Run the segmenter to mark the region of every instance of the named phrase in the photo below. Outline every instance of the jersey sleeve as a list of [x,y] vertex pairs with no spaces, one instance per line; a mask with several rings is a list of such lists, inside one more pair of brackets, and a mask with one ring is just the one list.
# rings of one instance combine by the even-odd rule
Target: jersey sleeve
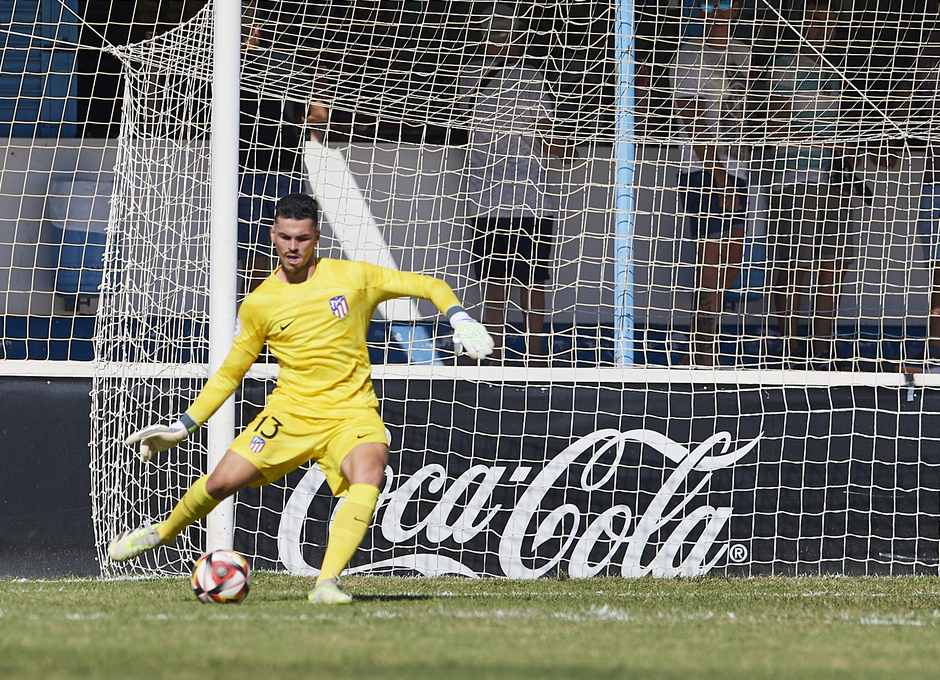
[[207,421],[239,386],[244,376],[257,358],[264,344],[266,336],[267,318],[263,311],[262,306],[253,304],[250,296],[243,303],[240,310],[236,327],[237,334],[232,347],[222,365],[210,378],[186,413],[201,425]]
[[461,303],[449,285],[443,280],[430,276],[393,270],[371,265],[364,265],[363,273],[366,279],[366,286],[376,294],[376,303],[399,297],[410,297],[426,299],[432,302],[442,313],[446,313],[455,306],[460,307]]

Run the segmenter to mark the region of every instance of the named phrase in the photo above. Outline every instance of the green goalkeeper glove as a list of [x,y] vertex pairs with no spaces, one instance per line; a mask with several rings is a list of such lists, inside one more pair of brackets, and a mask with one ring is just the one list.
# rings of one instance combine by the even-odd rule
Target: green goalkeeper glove
[[154,453],[165,451],[173,447],[188,438],[190,433],[198,429],[198,425],[187,413],[182,418],[170,425],[152,425],[129,436],[125,441],[126,445],[131,446],[140,442],[139,456],[142,462],[148,462],[152,457]]
[[456,353],[464,352],[473,359],[481,360],[493,352],[494,342],[484,325],[473,320],[466,312],[461,310],[450,316],[450,322],[454,330],[453,339]]

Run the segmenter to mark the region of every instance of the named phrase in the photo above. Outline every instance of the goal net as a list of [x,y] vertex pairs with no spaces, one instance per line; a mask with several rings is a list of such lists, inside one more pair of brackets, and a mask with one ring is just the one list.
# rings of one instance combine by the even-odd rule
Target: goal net
[[[257,2],[243,7],[239,195],[239,296],[249,292],[276,262],[266,236],[277,197],[294,190],[318,197],[323,231],[320,254],[442,276],[475,315],[498,327],[501,355],[482,367],[456,362],[446,324],[428,304],[404,300],[383,305],[370,328],[370,350],[393,454],[374,525],[349,571],[535,577],[557,573],[647,575],[937,572],[940,540],[938,461],[932,459],[937,403],[931,343],[933,269],[940,230],[932,190],[940,36],[935,7],[897,14],[891,4],[791,9],[777,2],[613,3],[564,1],[531,3],[420,2],[360,3]],[[123,64],[124,96],[97,323],[91,445],[95,527],[104,573],[186,572],[207,545],[201,522],[173,543],[125,566],[108,563],[103,546],[117,531],[163,518],[207,465],[202,433],[145,466],[121,442],[131,431],[181,414],[207,379],[212,5],[190,21],[142,42],[108,48]],[[315,465],[236,499],[234,545],[258,567],[316,574],[335,506]],[[235,397],[238,425],[258,414],[277,377],[274,359],[264,353]]]

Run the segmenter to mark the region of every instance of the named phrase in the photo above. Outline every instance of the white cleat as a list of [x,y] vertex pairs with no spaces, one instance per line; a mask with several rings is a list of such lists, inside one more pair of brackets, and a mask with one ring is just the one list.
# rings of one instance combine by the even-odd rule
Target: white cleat
[[111,541],[108,546],[108,554],[112,562],[120,562],[128,560],[162,544],[162,540],[155,525],[147,525],[132,530],[128,530],[120,534]]
[[339,578],[337,577],[330,579],[325,579],[312,590],[308,594],[308,599],[311,603],[318,604],[347,604],[351,603],[353,599],[352,595],[341,588]]

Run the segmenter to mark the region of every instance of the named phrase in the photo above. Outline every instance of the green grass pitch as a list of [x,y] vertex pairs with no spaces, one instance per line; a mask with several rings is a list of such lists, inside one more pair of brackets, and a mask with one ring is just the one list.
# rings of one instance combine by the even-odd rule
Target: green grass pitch
[[194,599],[187,579],[100,580],[96,579],[0,580],[0,678],[247,678],[277,680],[284,678],[479,679],[496,678],[940,678],[940,579],[933,577],[866,578],[646,579],[537,580],[533,581],[350,577],[343,582],[358,599],[351,606],[313,607],[304,599],[311,580],[272,573],[256,573],[251,593],[243,605],[201,605]]

